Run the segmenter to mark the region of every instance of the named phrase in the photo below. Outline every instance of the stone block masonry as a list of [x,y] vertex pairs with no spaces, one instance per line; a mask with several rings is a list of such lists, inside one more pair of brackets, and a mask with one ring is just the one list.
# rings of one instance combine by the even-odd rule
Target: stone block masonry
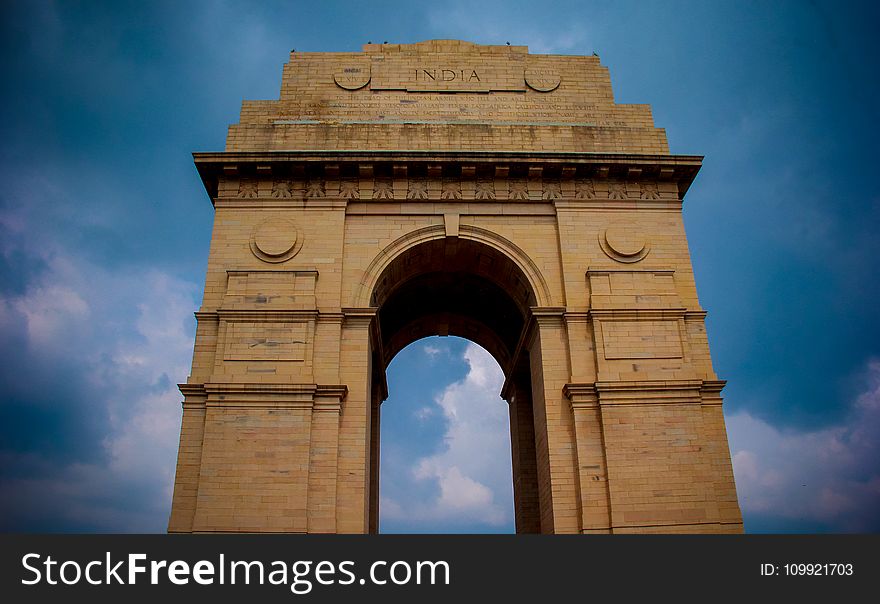
[[482,46],[452,39],[411,44],[371,44],[354,53],[292,53],[284,69],[279,100],[243,102],[239,123],[229,127],[225,152],[195,154],[196,165],[216,212],[191,374],[181,390],[184,396],[180,447],[169,532],[377,532],[379,497],[379,423],[386,392],[385,369],[397,351],[427,335],[459,335],[482,345],[499,361],[506,379],[502,394],[510,408],[516,531],[549,533],[742,532],[721,405],[723,384],[713,370],[681,216],[682,200],[700,168],[702,157],[670,154],[664,130],[655,127],[649,106],[615,104],[608,73],[596,57],[533,55],[521,46]]

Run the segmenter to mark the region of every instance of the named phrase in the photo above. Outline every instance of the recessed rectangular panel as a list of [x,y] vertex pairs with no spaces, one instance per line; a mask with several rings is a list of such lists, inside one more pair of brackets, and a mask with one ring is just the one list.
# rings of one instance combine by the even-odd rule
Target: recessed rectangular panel
[[315,286],[317,278],[317,271],[267,271],[229,271],[227,290],[221,307],[225,309],[252,309],[259,310],[292,309],[315,309]]
[[606,359],[667,359],[682,358],[682,346],[678,320],[630,320],[628,321],[603,321],[601,325]]
[[295,323],[239,322],[229,322],[227,327],[224,360],[231,361],[239,360],[248,361],[303,361],[305,356],[307,324],[303,322]]

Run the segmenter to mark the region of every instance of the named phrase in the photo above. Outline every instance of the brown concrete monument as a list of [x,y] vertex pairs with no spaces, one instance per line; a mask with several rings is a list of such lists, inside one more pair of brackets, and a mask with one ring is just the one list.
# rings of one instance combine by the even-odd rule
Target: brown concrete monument
[[284,69],[280,100],[243,102],[240,123],[230,126],[225,152],[195,154],[195,162],[216,211],[191,375],[185,385],[180,446],[169,532],[377,532],[380,404],[386,397],[385,369],[397,351],[428,335],[457,335],[479,343],[497,359],[507,378],[501,396],[509,403],[516,529],[525,533],[741,532],[742,528],[722,411],[721,382],[713,371],[682,220],[682,199],[701,166],[701,156],[670,155],[664,130],[654,127],[650,106],[615,104],[607,71],[595,56],[532,55],[521,46],[487,46],[439,39],[415,44],[367,44],[360,53],[292,53]]

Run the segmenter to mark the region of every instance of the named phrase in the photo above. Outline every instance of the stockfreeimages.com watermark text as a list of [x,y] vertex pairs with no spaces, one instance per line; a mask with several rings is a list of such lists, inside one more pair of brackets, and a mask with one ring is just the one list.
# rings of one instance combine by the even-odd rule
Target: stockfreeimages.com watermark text
[[293,594],[302,595],[310,593],[315,585],[404,585],[408,584],[450,585],[450,565],[444,561],[391,561],[379,560],[372,562],[366,575],[358,577],[355,561],[293,561],[227,560],[226,554],[219,554],[217,561],[201,560],[192,563],[181,560],[151,559],[144,553],[130,553],[121,559],[106,552],[105,557],[84,562],[72,560],[58,560],[36,553],[25,554],[21,561],[24,570],[23,585],[75,585],[85,582],[91,585],[159,585],[167,582],[176,585],[186,585],[191,582],[201,585],[286,585]]

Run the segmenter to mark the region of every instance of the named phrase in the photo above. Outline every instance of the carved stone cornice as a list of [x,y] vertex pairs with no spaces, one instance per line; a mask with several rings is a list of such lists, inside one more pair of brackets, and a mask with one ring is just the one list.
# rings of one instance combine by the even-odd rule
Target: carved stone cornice
[[325,312],[314,309],[285,309],[281,308],[263,309],[258,308],[250,309],[220,309],[198,311],[193,314],[199,322],[206,321],[232,320],[239,321],[246,321],[250,320],[263,322],[280,321],[298,321],[315,319],[332,323],[343,323],[345,316],[342,312]]
[[702,384],[701,391],[704,406],[721,406],[723,402],[721,395],[722,390],[726,384],[726,380],[704,380]]
[[543,323],[561,323],[566,311],[566,307],[544,307],[534,306],[530,308],[531,317],[540,324]]
[[563,394],[570,402],[573,409],[596,408],[599,402],[598,396],[598,392],[594,383],[567,383],[563,388]]
[[647,320],[651,319],[662,320],[678,319],[685,318],[688,310],[680,306],[679,308],[604,308],[589,309],[588,313],[589,317],[593,319],[642,319]]
[[634,381],[596,382],[595,385],[600,406],[619,405],[695,404],[702,404],[701,390],[703,382],[699,380],[649,380],[647,381]]
[[628,266],[624,267],[616,266],[614,267],[591,267],[586,270],[586,275],[589,277],[601,275],[605,275],[615,273],[651,273],[657,275],[666,275],[670,276],[675,273],[675,269],[665,268],[655,268],[639,266]]
[[206,403],[207,395],[204,384],[188,383],[177,384],[179,389],[184,398],[182,405],[184,409],[191,407],[204,409]]
[[[596,204],[603,200],[620,205],[621,200],[666,203],[682,199],[701,166],[702,156],[576,152],[479,151],[416,151],[311,150],[303,151],[217,152],[193,154],[196,166],[212,201],[218,199],[220,178],[238,179],[234,195],[221,196],[223,204],[246,203],[248,199],[261,199],[260,204],[344,207],[345,202],[358,199],[362,201],[441,199],[451,201],[459,199],[549,201],[568,207]],[[677,192],[671,199],[658,189],[657,183],[675,183]],[[507,186],[499,187],[492,181],[508,181],[519,188],[514,191]],[[599,191],[598,184],[609,180],[615,183]]]
[[334,412],[339,413],[342,408],[342,404],[348,394],[348,389],[346,385],[317,385],[315,393],[313,412]]
[[347,395],[347,385],[296,384],[282,383],[264,383],[206,383],[202,387],[206,397],[205,407],[240,408],[249,408],[338,410]]
[[704,406],[722,405],[720,393],[726,382],[722,380],[670,380],[668,381],[600,381],[593,383],[567,383],[563,388],[563,394],[570,402],[573,409],[603,407],[618,405],[700,404]]
[[216,311],[216,316],[220,319],[227,321],[250,321],[265,322],[304,321],[319,319],[319,312],[314,309],[283,309],[279,308],[267,309],[253,308],[255,309],[225,309],[221,308]]
[[379,309],[375,307],[362,307],[360,308],[342,308],[341,311],[344,318],[343,321],[345,325],[368,327],[373,321],[377,315]]

